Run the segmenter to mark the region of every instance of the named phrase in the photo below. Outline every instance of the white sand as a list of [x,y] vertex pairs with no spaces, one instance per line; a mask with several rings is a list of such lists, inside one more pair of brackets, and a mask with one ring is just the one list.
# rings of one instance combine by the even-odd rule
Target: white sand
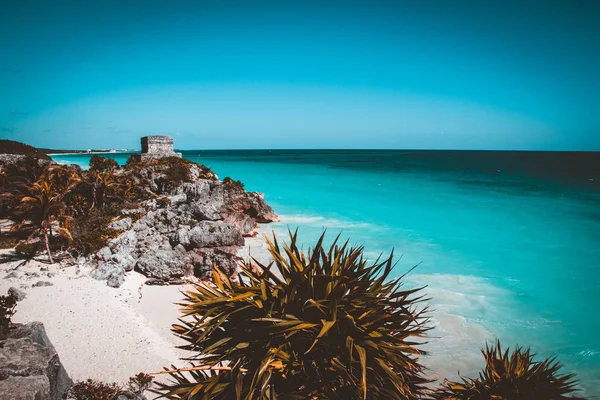
[[[7,274],[23,261],[0,263],[0,293],[5,293],[12,285],[27,292],[27,298],[17,304],[17,312],[13,319],[17,324],[38,321],[43,322],[48,335],[69,375],[75,380],[93,378],[108,382],[125,383],[129,377],[140,372],[154,372],[172,364],[183,365],[178,359],[185,353],[175,348],[179,340],[169,332],[170,325],[176,321],[178,315],[177,306],[172,303],[181,299],[180,287],[172,286],[151,287],[142,285],[146,277],[134,272],[128,273],[124,285],[117,289],[107,287],[105,281],[98,281],[86,276],[84,271],[77,276],[75,267],[60,269],[59,264],[50,265],[37,261],[31,261],[15,270],[21,275],[18,279],[3,279]],[[54,286],[44,287],[31,287],[38,281],[50,281]],[[26,277],[26,273],[38,273],[40,277]],[[57,274],[49,279],[47,272]],[[48,268],[48,272],[41,270]]]

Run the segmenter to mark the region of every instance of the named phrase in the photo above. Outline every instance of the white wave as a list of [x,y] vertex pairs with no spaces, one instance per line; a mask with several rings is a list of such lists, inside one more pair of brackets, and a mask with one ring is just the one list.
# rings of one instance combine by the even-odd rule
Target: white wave
[[598,354],[600,352],[592,349],[585,349],[587,350],[583,350],[577,353],[577,355],[585,357],[593,357]]
[[343,220],[334,218],[327,218],[322,216],[318,216],[298,214],[292,215],[279,215],[282,224],[293,225],[300,225],[337,229],[348,228],[376,228],[377,226],[373,224],[362,222],[355,222],[347,220]]

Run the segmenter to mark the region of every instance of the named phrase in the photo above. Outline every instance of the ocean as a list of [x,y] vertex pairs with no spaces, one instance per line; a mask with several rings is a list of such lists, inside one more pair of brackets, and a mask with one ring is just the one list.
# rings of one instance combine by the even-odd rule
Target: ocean
[[[331,241],[338,233],[353,244],[364,246],[367,255],[374,258],[393,249],[398,261],[394,273],[400,275],[419,264],[406,278],[405,287],[424,286],[430,301],[433,330],[425,347],[431,354],[423,359],[434,378],[456,378],[458,374],[474,377],[483,364],[480,348],[498,338],[504,346],[530,346],[539,358],[554,354],[564,364],[563,373],[577,373],[586,396],[600,396],[600,311],[600,153],[451,151],[409,151],[259,150],[253,151],[183,151],[184,157],[208,166],[222,178],[227,176],[245,183],[247,190],[262,192],[283,222],[265,226],[262,231],[284,237],[289,229],[298,229],[303,246],[308,248],[325,229]],[[57,162],[87,165],[90,155],[54,155]],[[108,154],[122,164],[130,154]]]

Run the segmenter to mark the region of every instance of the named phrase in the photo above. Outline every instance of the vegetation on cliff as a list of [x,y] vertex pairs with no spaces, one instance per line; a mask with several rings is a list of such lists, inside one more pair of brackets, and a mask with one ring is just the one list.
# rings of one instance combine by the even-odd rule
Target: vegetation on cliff
[[20,142],[3,139],[0,139],[0,154],[5,154],[22,155],[35,157],[44,160],[50,161],[51,159],[46,153],[34,147],[25,144]]
[[[154,172],[164,175],[165,186],[191,180],[190,169],[194,163],[176,157],[129,163],[122,169],[114,160],[95,155],[91,158],[89,170],[85,171],[78,167],[50,164],[40,164],[37,158],[27,157],[21,161],[0,166],[0,217],[14,221],[11,232],[16,240],[24,240],[19,247],[29,254],[41,247],[46,251],[50,262],[54,262],[52,252],[61,249],[79,255],[95,253],[119,232],[109,227],[112,221],[121,217],[126,210],[139,208],[142,202],[158,196],[150,188],[150,175]],[[201,167],[202,177],[216,180],[216,175],[206,167]],[[36,238],[42,241],[42,246],[35,245]]]

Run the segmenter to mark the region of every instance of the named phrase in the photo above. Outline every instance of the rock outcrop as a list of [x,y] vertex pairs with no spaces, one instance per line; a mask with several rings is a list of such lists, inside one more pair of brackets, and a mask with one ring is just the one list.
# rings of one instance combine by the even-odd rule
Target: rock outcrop
[[62,399],[64,394],[73,383],[61,363],[57,353],[47,336],[42,323],[38,322],[33,322],[10,331],[8,338],[0,341],[0,399],[13,400],[57,400]]
[[10,287],[8,291],[8,295],[14,298],[15,300],[20,301],[24,300],[27,296],[27,294],[23,291],[15,287]]
[[260,194],[245,191],[239,187],[221,182],[215,176],[207,174],[200,165],[191,163],[188,181],[175,182],[167,180],[166,171],[158,166],[145,166],[138,173],[147,180],[148,187],[158,197],[144,203],[142,209],[147,213],[136,221],[127,216],[112,223],[111,227],[120,231],[119,236],[113,239],[92,258],[97,266],[91,275],[97,279],[106,279],[109,286],[117,287],[121,285],[126,272],[134,269],[151,279],[154,284],[178,282],[183,278],[193,277],[204,278],[209,276],[213,265],[218,265],[225,273],[233,274],[240,260],[236,255],[239,248],[244,245],[244,236],[254,236],[257,223],[278,222],[278,218]]

